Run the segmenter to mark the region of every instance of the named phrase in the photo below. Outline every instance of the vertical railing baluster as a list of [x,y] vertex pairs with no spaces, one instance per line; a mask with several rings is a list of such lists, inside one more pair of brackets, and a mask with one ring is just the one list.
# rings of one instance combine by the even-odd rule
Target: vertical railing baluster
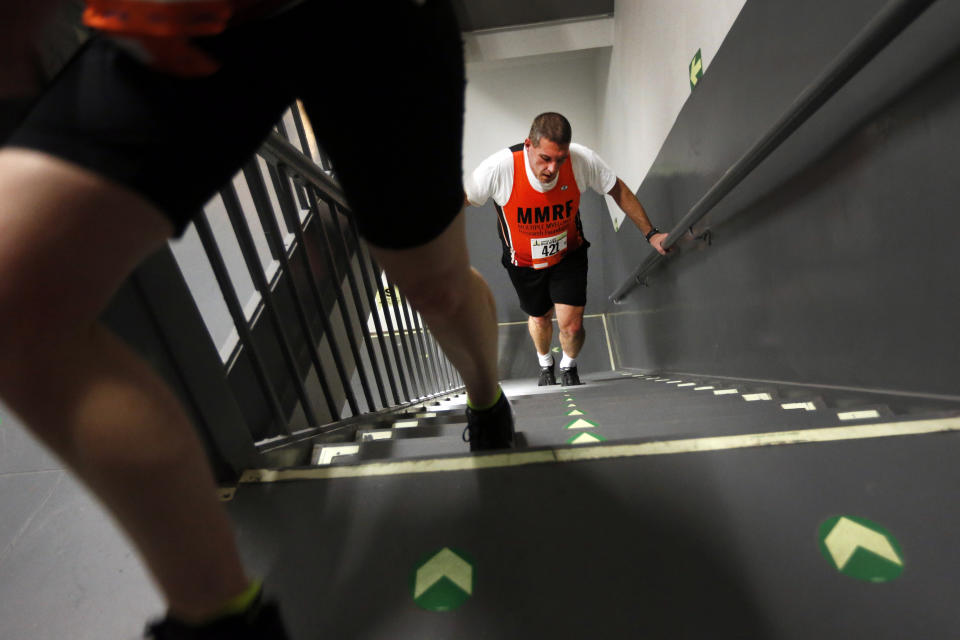
[[438,382],[440,391],[446,391],[449,387],[449,381],[447,378],[444,363],[444,355],[437,342],[435,336],[426,324],[421,315],[421,321],[427,331],[426,336],[430,350],[431,356],[434,360],[435,367],[437,372]]
[[[297,289],[284,243],[283,234],[278,223],[266,190],[266,186],[258,164],[255,159],[243,165],[243,172],[266,235],[269,246],[280,262],[282,271],[286,276],[287,287],[291,297],[303,336],[308,344],[308,350],[312,364],[326,402],[332,420],[340,420],[339,409],[334,402],[330,387],[317,351],[318,343],[311,329],[310,324],[301,295]],[[285,204],[278,193],[278,201],[282,209]]]
[[[357,248],[357,260],[361,278],[377,336],[384,365],[384,369],[388,380],[395,404],[400,404],[401,400],[398,391],[395,374],[390,359],[390,355],[376,303],[376,298],[373,292],[367,267],[367,261],[364,255],[365,248],[364,243],[358,232],[354,215],[347,214],[348,225],[342,230],[345,244],[348,238],[348,231],[352,232],[352,238]],[[385,407],[387,404],[384,398]]]
[[[375,381],[383,407],[385,408],[390,405],[387,399],[385,385],[378,365],[369,331],[367,318],[363,317],[363,307],[350,256],[349,244],[339,220],[339,209],[336,203],[329,203],[336,233],[339,238],[345,258],[345,268],[358,320],[363,330],[362,334],[363,340],[374,375]],[[361,261],[359,242],[357,246],[357,262]],[[374,311],[373,306],[370,313]]]
[[398,298],[398,290],[388,278],[386,287],[389,291],[388,295],[393,309],[393,315],[397,325],[398,334],[404,353],[412,386],[413,393],[408,400],[414,400],[424,395],[421,391],[423,389],[422,382],[417,378],[412,352],[409,331],[405,331],[405,325]]
[[272,386],[262,355],[256,345],[241,304],[205,213],[201,212],[194,220],[195,227],[231,316],[240,341],[248,356],[255,375],[274,421],[281,432],[290,434],[289,428],[278,398]]
[[[404,372],[398,341],[403,342],[394,326],[394,316],[391,312],[390,304],[383,286],[382,273],[375,261],[372,252],[368,252],[368,259],[369,265],[373,272],[372,281],[376,283],[376,292],[381,302],[381,307],[384,311],[384,319],[387,325],[397,373],[405,401],[412,398],[412,386],[408,387],[407,378]],[[360,234],[355,219],[351,218],[351,222],[355,234]],[[398,397],[397,402],[402,402]]]
[[419,313],[411,307],[410,312],[414,326],[417,332],[417,337],[423,357],[423,367],[431,386],[431,392],[429,395],[435,395],[439,389],[439,380],[437,379],[433,359],[428,348],[425,326],[421,322]]
[[268,316],[297,395],[300,401],[309,426],[318,426],[317,417],[299,374],[299,370],[293,352],[283,328],[280,317],[273,300],[271,288],[262,265],[251,233],[235,190],[231,182],[220,191],[229,218],[233,227],[246,264],[254,283],[261,295]]
[[[411,345],[411,350],[414,355],[414,363],[417,367],[417,371],[423,384],[421,388],[423,392],[420,396],[426,396],[430,395],[430,383],[427,377],[423,366],[424,356],[420,351],[414,325],[411,318],[411,308],[405,296],[401,307],[404,318],[404,322]],[[396,289],[396,284],[391,285]]]
[[[323,241],[325,249],[324,253],[329,271],[331,275],[338,306],[349,346],[357,369],[357,374],[367,405],[368,412],[374,410],[374,404],[360,352],[354,335],[352,323],[343,295],[341,279],[333,257],[333,251],[326,225],[319,214],[319,206],[315,190],[309,189],[308,196],[311,207],[316,214],[316,219]],[[331,215],[337,215],[335,211],[331,210]]]
[[[301,222],[299,214],[291,208],[289,212],[282,206],[285,218],[288,215],[287,224],[293,231],[300,250],[296,254],[300,256],[315,303],[324,334],[346,399],[352,415],[358,415],[360,411],[350,378],[347,373],[343,358],[327,313],[320,287],[315,275],[316,271],[310,259],[303,225],[312,221],[317,224],[321,222],[315,210],[310,210],[309,217],[306,221]],[[292,203],[289,183],[278,170],[271,168],[271,174],[280,203],[287,202],[289,207]]]

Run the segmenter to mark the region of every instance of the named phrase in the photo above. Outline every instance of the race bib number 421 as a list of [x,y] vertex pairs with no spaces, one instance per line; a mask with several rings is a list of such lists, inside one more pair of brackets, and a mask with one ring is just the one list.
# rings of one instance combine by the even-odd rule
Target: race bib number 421
[[531,256],[534,261],[551,257],[565,252],[567,245],[567,232],[565,231],[555,236],[544,238],[535,238],[531,239]]

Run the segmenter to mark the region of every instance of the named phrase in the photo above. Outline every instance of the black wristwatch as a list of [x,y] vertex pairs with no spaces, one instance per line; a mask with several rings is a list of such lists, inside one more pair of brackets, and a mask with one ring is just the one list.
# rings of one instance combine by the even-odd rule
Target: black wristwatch
[[650,231],[645,235],[645,237],[649,244],[650,239],[653,235],[661,233],[660,230],[655,227],[652,227]]

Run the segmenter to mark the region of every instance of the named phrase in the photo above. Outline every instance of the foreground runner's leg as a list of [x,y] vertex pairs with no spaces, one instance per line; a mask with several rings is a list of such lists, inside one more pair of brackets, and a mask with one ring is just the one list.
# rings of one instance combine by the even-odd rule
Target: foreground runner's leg
[[375,258],[411,303],[421,314],[448,358],[463,378],[470,404],[479,408],[490,407],[499,397],[497,362],[498,356],[498,333],[495,302],[489,287],[480,274],[470,267],[466,240],[464,214],[462,210],[449,226],[438,237],[416,248],[400,250],[370,246]]
[[175,615],[190,622],[207,618],[248,587],[227,515],[215,497],[215,485],[204,451],[179,401],[145,362],[99,324],[96,319],[117,287],[135,266],[168,238],[173,228],[163,215],[139,196],[74,165],[37,152],[15,149],[0,150],[0,305],[0,398],[80,477],[115,516],[145,560]]

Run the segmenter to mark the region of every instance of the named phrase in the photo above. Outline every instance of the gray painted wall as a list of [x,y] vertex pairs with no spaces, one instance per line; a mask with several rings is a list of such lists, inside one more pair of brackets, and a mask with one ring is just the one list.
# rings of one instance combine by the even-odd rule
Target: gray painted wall
[[[621,306],[612,308],[618,355],[624,365],[648,369],[949,395],[960,393],[960,349],[955,331],[960,321],[960,271],[956,268],[954,244],[960,233],[953,148],[960,137],[960,69],[956,39],[960,16],[958,3],[937,3],[793,136],[694,230],[711,230],[714,244],[688,243]],[[660,224],[678,220],[738,156],[774,122],[796,96],[885,3],[880,0],[853,0],[842,3],[798,3],[785,0],[752,1],[746,4],[704,78],[685,105],[638,194]],[[636,231],[608,239],[619,251],[604,251],[605,289],[610,293],[628,274],[647,250]]]

